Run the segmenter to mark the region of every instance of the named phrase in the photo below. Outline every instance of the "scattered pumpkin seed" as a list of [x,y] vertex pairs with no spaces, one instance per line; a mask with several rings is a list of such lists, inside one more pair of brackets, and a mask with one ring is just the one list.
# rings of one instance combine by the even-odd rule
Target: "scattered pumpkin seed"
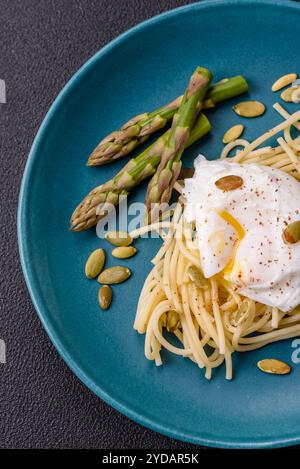
[[192,282],[194,282],[197,287],[200,288],[206,288],[207,286],[207,282],[201,270],[197,266],[193,265],[190,265],[188,269],[188,275]]
[[218,189],[225,191],[230,191],[235,190],[243,186],[244,181],[243,180],[240,176],[233,175],[229,175],[221,178],[216,181],[215,182],[215,186],[216,185]]
[[109,232],[106,236],[106,239],[112,244],[116,246],[122,247],[123,246],[129,246],[133,241],[133,240],[130,235],[126,232],[122,231],[111,231],[113,232]]
[[104,285],[99,289],[98,296],[98,301],[101,308],[105,310],[108,309],[111,303],[112,299],[112,291],[109,285]]
[[278,374],[281,375],[290,373],[291,369],[291,368],[288,364],[276,359],[264,359],[259,361],[258,361],[257,365],[260,370],[266,373],[274,374]]
[[286,244],[294,244],[300,241],[300,220],[298,220],[288,225],[283,231],[283,239]]
[[91,253],[86,263],[85,268],[85,273],[87,277],[87,278],[92,279],[99,275],[104,265],[105,261],[105,253],[103,249],[99,248]]
[[170,332],[174,331],[179,328],[180,322],[180,317],[178,313],[174,310],[171,310],[167,312],[166,317],[166,327],[168,332]]
[[123,282],[128,279],[131,275],[131,271],[127,268],[122,266],[117,266],[106,269],[99,275],[98,280],[99,283],[108,284],[118,284]]
[[265,108],[264,104],[258,101],[246,101],[238,103],[234,106],[233,107],[234,112],[240,116],[249,118],[256,117],[261,115],[265,112]]
[[135,255],[137,251],[135,247],[131,246],[121,246],[123,247],[118,247],[114,249],[113,248],[112,254],[115,258],[124,259],[129,258]]
[[276,80],[272,86],[272,91],[276,92],[285,87],[293,83],[297,78],[297,74],[295,73],[291,73],[283,76]]
[[242,125],[235,125],[226,131],[223,137],[223,143],[226,144],[227,144],[234,141],[239,138],[242,134],[244,130],[244,126]]
[[298,86],[293,86],[286,89],[282,92],[280,96],[282,100],[283,100],[286,102],[298,102],[300,98],[300,85],[296,85]]

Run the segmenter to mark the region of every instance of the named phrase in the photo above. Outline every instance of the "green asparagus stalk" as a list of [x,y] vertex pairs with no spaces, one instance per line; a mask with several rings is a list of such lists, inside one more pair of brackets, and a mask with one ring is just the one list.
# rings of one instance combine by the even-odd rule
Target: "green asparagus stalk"
[[197,110],[197,103],[202,103],[212,78],[211,72],[207,69],[198,67],[191,77],[188,86],[177,114],[173,119],[170,135],[164,146],[160,163],[154,175],[149,183],[146,196],[146,214],[149,223],[149,215],[152,220],[156,218],[160,205],[169,202],[173,188],[181,169],[181,157],[186,146],[193,124]]
[[248,84],[246,80],[241,76],[236,76],[231,78],[226,78],[222,80],[210,87],[205,97],[203,104],[203,109],[210,108],[214,107],[217,103],[226,100],[244,93],[248,91]]
[[[184,96],[180,96],[172,102],[150,113],[147,113],[137,116],[122,126],[121,130],[113,132],[101,141],[89,157],[87,165],[92,166],[102,165],[116,160],[128,154],[137,146],[145,141],[153,132],[164,127],[167,122],[171,120],[178,109]],[[239,95],[248,91],[248,85],[245,79],[241,76],[235,76],[235,77],[224,79],[212,86],[208,91],[203,104],[204,108],[212,107],[219,102]]]
[[170,103],[150,113],[146,113],[135,117],[123,125],[119,131],[115,131],[110,134],[101,141],[89,157],[87,165],[90,166],[102,165],[116,160],[128,154],[138,145],[146,141],[149,136],[156,131],[164,127],[169,120],[173,117],[180,104],[182,97],[180,96]]
[[[82,202],[75,210],[71,219],[71,230],[76,231],[83,231],[93,226],[111,210],[113,206],[118,205],[122,197],[127,196],[130,190],[146,178],[153,175],[161,159],[162,151],[171,133],[171,128],[153,144],[138,156],[127,163],[123,169],[110,180],[92,190]],[[201,114],[192,130],[188,141],[187,146],[191,145],[210,131],[211,126],[205,115]]]

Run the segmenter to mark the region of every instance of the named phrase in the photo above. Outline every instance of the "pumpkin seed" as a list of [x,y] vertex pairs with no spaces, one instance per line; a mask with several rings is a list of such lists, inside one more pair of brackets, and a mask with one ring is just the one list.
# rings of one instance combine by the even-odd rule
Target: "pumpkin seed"
[[133,241],[133,240],[130,235],[126,232],[122,231],[111,231],[113,232],[109,232],[106,236],[106,239],[112,244],[120,247],[125,246],[129,246]]
[[227,191],[235,190],[243,186],[244,181],[243,180],[240,176],[233,175],[229,175],[221,178],[214,182],[218,189],[228,192]]
[[235,125],[225,132],[224,136],[223,137],[223,143],[226,144],[227,144],[234,141],[239,138],[242,134],[244,130],[244,126],[242,125]]
[[193,265],[188,267],[188,275],[192,282],[194,282],[197,287],[200,288],[206,288],[207,286],[207,282],[201,270],[197,266]]
[[298,86],[293,86],[286,89],[282,92],[280,96],[282,100],[283,100],[286,102],[295,102],[295,103],[299,102],[300,96],[300,85],[296,85]]
[[121,246],[123,247],[118,247],[114,249],[113,248],[112,254],[115,258],[124,259],[129,258],[135,255],[137,251],[135,247],[131,246]]
[[283,231],[283,239],[286,244],[294,244],[300,241],[300,220],[298,220],[288,225]]
[[118,284],[123,282],[128,279],[131,275],[131,271],[127,268],[122,266],[117,266],[106,269],[99,275],[98,280],[99,283],[108,284]]
[[263,359],[258,362],[257,365],[260,370],[266,373],[274,374],[278,374],[281,375],[290,373],[291,369],[291,368],[288,364],[276,359]]
[[95,278],[101,271],[104,265],[105,261],[105,253],[103,249],[99,248],[91,253],[86,263],[85,268],[85,273],[88,278],[91,279]]
[[98,301],[101,308],[105,310],[108,309],[111,303],[112,299],[112,291],[109,285],[104,285],[99,289],[98,296]]
[[283,76],[276,80],[272,86],[272,91],[276,92],[277,91],[288,85],[292,84],[297,78],[297,74],[295,73],[291,73]]
[[251,118],[252,117],[256,117],[261,115],[265,112],[265,108],[264,104],[258,101],[244,101],[246,102],[241,102],[232,107],[234,108],[233,109],[239,116]]
[[179,328],[180,322],[180,317],[178,313],[174,310],[171,310],[167,312],[166,317],[166,327],[168,332],[170,332],[174,331]]

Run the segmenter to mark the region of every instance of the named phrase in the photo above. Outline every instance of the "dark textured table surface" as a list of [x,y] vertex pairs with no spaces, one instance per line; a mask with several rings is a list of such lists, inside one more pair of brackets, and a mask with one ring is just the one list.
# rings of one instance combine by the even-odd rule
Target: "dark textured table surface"
[[0,78],[5,80],[7,88],[7,104],[0,104],[0,201],[1,205],[0,230],[1,234],[0,253],[0,338],[6,341],[7,349],[7,364],[0,364],[0,447],[5,448],[191,448],[194,446],[168,439],[137,425],[108,406],[86,389],[69,370],[48,339],[35,312],[27,291],[19,262],[16,234],[16,215],[19,189],[24,166],[34,137],[48,108],[56,96],[77,69],[101,47],[128,28],[160,12],[191,2],[187,0],[0,0],[1,25],[0,30]]

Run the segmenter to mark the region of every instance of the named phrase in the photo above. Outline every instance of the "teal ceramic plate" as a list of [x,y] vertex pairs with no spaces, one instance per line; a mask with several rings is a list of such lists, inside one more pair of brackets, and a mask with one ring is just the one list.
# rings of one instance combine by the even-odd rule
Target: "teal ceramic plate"
[[[127,263],[134,273],[130,280],[116,288],[112,308],[106,312],[99,311],[97,303],[98,283],[85,280],[83,268],[87,255],[100,244],[94,230],[77,234],[69,232],[69,218],[75,206],[90,189],[111,177],[125,161],[99,168],[89,168],[85,166],[87,156],[101,138],[132,116],[147,110],[151,110],[181,93],[190,74],[197,64],[210,67],[216,80],[242,73],[248,78],[251,88],[250,97],[261,100],[268,106],[264,117],[246,121],[246,138],[251,139],[281,120],[271,106],[277,97],[271,91],[271,85],[276,78],[288,72],[300,71],[299,49],[296,45],[300,21],[300,4],[288,1],[212,1],[198,3],[163,14],[138,26],[116,39],[87,62],[65,87],[49,111],[34,142],[25,171],[20,198],[18,225],[19,243],[23,269],[31,296],[42,323],[58,351],[75,374],[99,397],[134,420],[152,429],[175,438],[204,445],[226,447],[275,447],[300,443],[300,365],[296,365],[289,376],[281,377],[265,375],[257,369],[256,363],[260,358],[275,356],[291,363],[291,339],[251,353],[236,356],[234,362],[235,376],[232,382],[225,381],[223,368],[218,369],[210,382],[204,379],[202,371],[186,360],[164,353],[165,366],[158,368],[144,358],[144,337],[137,334],[132,327],[139,293],[159,242],[143,239],[136,243],[139,253]],[[240,120],[230,109],[239,98],[209,113],[213,128],[211,135],[188,151],[184,159],[189,164],[200,151],[210,158],[216,158],[222,147],[221,138],[225,130]],[[143,201],[145,189],[145,185],[134,192],[131,201]]]

